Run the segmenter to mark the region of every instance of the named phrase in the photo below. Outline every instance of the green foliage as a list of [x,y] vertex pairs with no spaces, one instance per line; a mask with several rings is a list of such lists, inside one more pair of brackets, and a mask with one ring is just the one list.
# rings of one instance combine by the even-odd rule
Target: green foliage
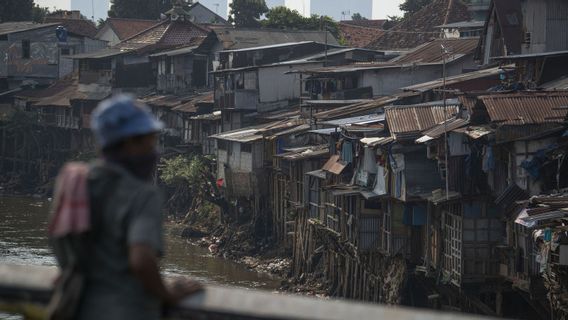
[[405,0],[404,2],[399,5],[400,10],[404,12],[405,17],[406,17],[418,11],[424,7],[425,6],[431,3],[434,0]]
[[178,183],[185,183],[194,186],[198,185],[202,183],[202,174],[207,168],[206,164],[198,157],[187,158],[183,156],[179,156],[171,159],[163,159],[161,163],[160,177],[165,184],[170,185],[174,185]]
[[32,20],[32,13],[34,6],[34,0],[0,0],[0,23],[4,22],[17,21],[28,21]]
[[351,17],[351,19],[355,21],[368,20],[368,19],[364,17],[359,13],[354,13]]
[[282,6],[271,8],[266,15],[266,19],[262,21],[262,26],[267,28],[286,29],[298,29],[306,23],[305,18],[298,11],[289,9],[289,8]]
[[302,16],[298,11],[289,9],[286,7],[280,6],[270,9],[266,15],[266,19],[262,21],[262,26],[268,28],[302,30],[322,30],[326,29],[338,39],[340,37],[339,26],[331,17],[325,16],[321,16],[314,14],[307,18]]
[[179,1],[186,9],[189,5],[189,0],[150,0],[152,1],[144,0],[111,0],[111,8],[108,13],[109,17],[140,19],[158,19],[161,13],[164,13],[168,11]]
[[404,17],[396,16],[387,16],[387,20],[383,25],[383,29],[387,30],[402,22],[403,18]]
[[228,21],[236,26],[241,27],[247,27],[252,28],[261,26],[260,18],[269,11],[267,6],[265,0],[234,0],[230,6],[230,16]]
[[32,21],[39,23],[40,23],[44,22],[45,18],[50,12],[49,8],[45,7],[40,7],[36,4],[32,9]]

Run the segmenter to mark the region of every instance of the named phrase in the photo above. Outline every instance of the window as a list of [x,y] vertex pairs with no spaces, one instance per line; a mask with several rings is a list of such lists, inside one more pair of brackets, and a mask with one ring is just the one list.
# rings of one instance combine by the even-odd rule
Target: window
[[25,59],[30,59],[31,55],[31,45],[29,40],[22,40],[22,58]]
[[227,143],[228,145],[227,141],[222,140],[218,140],[218,149],[221,150],[227,150]]
[[70,55],[70,48],[62,48],[61,50],[61,54],[62,56],[66,56]]

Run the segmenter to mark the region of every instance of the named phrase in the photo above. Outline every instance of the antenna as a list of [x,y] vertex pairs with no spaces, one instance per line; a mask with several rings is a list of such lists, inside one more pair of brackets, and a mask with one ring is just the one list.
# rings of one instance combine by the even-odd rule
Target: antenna
[[342,20],[346,20],[346,17],[349,17],[351,13],[350,10],[345,10],[341,12],[342,16]]

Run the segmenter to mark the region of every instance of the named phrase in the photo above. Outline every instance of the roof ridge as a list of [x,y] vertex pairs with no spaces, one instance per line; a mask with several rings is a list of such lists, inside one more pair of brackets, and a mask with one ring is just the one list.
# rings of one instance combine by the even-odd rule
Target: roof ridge
[[128,41],[150,30],[166,23],[166,22],[170,22],[167,20],[165,20],[152,26],[139,32],[139,33],[133,35],[121,41],[121,43]]

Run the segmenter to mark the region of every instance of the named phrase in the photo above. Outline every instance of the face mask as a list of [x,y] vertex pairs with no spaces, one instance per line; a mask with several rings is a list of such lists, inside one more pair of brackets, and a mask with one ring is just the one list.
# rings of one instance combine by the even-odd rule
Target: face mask
[[159,155],[156,151],[145,155],[129,156],[122,155],[115,157],[109,158],[109,160],[118,164],[125,168],[125,169],[138,178],[149,182],[152,178],[159,160]]

